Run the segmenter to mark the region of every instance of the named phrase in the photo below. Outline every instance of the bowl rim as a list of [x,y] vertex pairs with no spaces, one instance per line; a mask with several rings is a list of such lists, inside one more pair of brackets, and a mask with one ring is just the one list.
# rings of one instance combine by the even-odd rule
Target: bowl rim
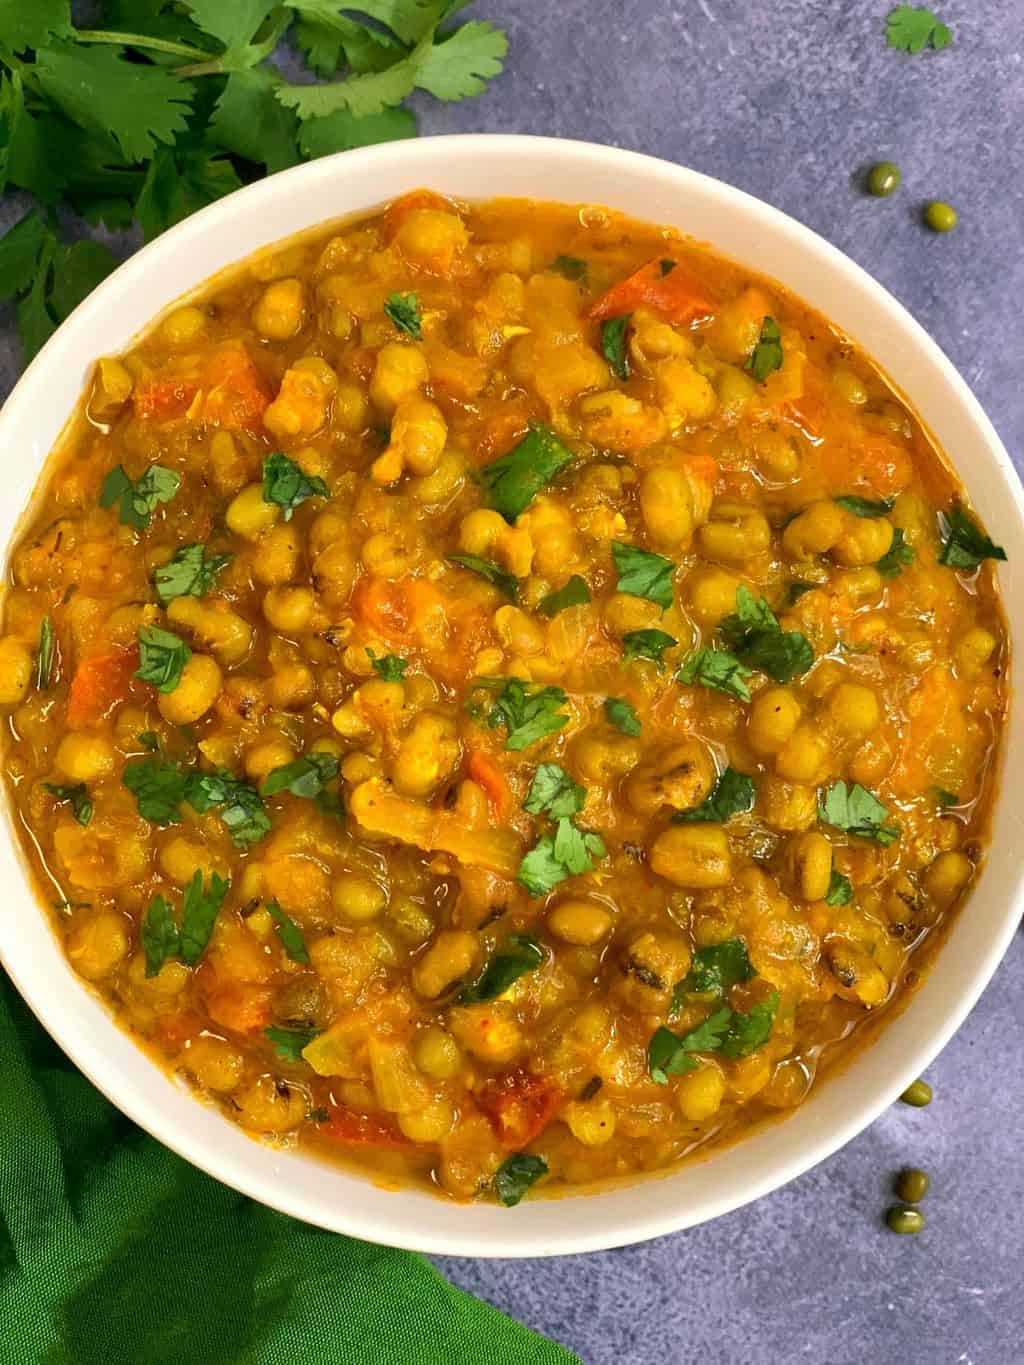
[[[197,1111],[194,1123],[180,1116],[147,1086],[133,1089],[110,1056],[110,1028],[121,1031],[97,995],[79,983],[108,1026],[77,1035],[67,992],[55,991],[0,909],[0,960],[31,1010],[76,1065],[108,1099],[164,1145],[226,1185],[313,1225],[379,1243],[438,1254],[486,1257],[518,1257],[569,1254],[635,1243],[686,1228],[733,1210],[785,1184],[834,1153],[876,1119],[941,1050],[975,1004],[1013,938],[1024,887],[1024,865],[1006,895],[1007,906],[959,993],[934,1024],[842,1122],[824,1123],[819,1137],[790,1152],[765,1145],[768,1156],[740,1187],[677,1207],[665,1182],[722,1157],[721,1151],[628,1187],[661,1185],[666,1195],[643,1214],[611,1220],[575,1216],[575,1210],[610,1209],[615,1190],[579,1197],[528,1201],[515,1212],[499,1210],[503,1227],[469,1216],[472,1209],[497,1207],[449,1204],[412,1190],[382,1192],[365,1173],[354,1179],[391,1203],[355,1214],[305,1193],[300,1197],[281,1176],[295,1156],[242,1138],[257,1156],[249,1163],[235,1143],[210,1141],[211,1127],[197,1116],[208,1111],[189,1094],[187,1103]],[[789,240],[793,250],[819,262],[856,292],[927,359],[965,420],[1002,495],[1008,496],[1018,544],[1024,548],[1024,495],[1009,457],[987,416],[952,363],[903,305],[849,257],[798,220],[731,185],[659,158],[587,142],[512,134],[456,134],[356,149],[297,166],[252,184],[200,210],[133,254],[83,301],[28,366],[0,412],[0,446],[9,450],[20,428],[32,429],[32,406],[46,401],[47,377],[79,351],[97,356],[88,337],[102,334],[118,303],[164,266],[185,256],[215,224],[245,223],[299,187],[324,186],[354,170],[408,171],[408,188],[432,181],[435,167],[463,155],[493,165],[505,157],[529,155],[541,166],[581,164],[612,177],[618,172],[665,185],[672,194],[696,193]],[[426,1219],[430,1229],[421,1228],[425,1202],[454,1211],[452,1219]],[[35,442],[32,484],[36,482],[49,452]],[[848,1072],[883,1042],[877,1036],[842,1069]],[[0,867],[10,872],[20,854],[1,848]],[[31,883],[21,889],[37,904],[38,896]],[[261,247],[242,248],[239,263]],[[128,1039],[151,1070],[157,1066]],[[559,200],[549,185],[540,198]],[[350,209],[353,216],[370,211],[368,206]],[[756,1139],[748,1135],[739,1145],[749,1147]],[[647,217],[639,204],[634,217]]]

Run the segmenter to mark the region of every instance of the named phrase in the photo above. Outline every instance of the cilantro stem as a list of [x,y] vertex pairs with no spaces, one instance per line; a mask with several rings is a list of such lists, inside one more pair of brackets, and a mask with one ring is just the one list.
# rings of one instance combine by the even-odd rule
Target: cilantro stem
[[102,30],[76,30],[74,36],[76,41],[131,47],[157,52],[194,61],[207,62],[211,56],[209,52],[189,45],[146,35]]

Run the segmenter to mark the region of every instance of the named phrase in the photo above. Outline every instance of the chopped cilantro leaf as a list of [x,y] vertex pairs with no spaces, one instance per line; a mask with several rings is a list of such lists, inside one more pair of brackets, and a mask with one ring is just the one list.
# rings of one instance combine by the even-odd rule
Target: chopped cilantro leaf
[[192,773],[187,777],[185,799],[199,814],[215,810],[226,827],[236,847],[245,848],[263,838],[271,829],[271,822],[259,793],[256,788],[242,779],[237,778],[225,768],[213,773]]
[[158,735],[152,731],[142,731],[136,737],[136,741],[142,748],[154,753],[159,751],[160,743]]
[[667,633],[657,629],[642,629],[636,631],[628,632],[622,637],[624,662],[636,659],[647,659],[655,662],[660,672],[665,666],[663,656],[664,651],[678,644],[676,639]]
[[390,653],[380,657],[376,656],[372,649],[367,648],[366,652],[371,661],[372,667],[379,677],[388,682],[401,682],[408,667],[408,661]]
[[939,513],[939,526],[943,541],[938,558],[939,563],[955,569],[975,569],[985,558],[1005,561],[1007,557],[1004,549],[993,542],[959,503],[954,503],[947,513]]
[[81,826],[86,826],[90,823],[93,813],[93,801],[89,796],[85,784],[65,785],[44,783],[43,786],[59,803],[68,802],[71,806],[73,816]]
[[802,632],[784,632],[765,600],[756,598],[745,585],[740,584],[736,594],[737,612],[723,619],[719,628],[723,641],[742,663],[767,674],[779,683],[787,683],[810,668],[814,660],[813,650]]
[[297,506],[312,497],[329,497],[330,493],[326,483],[319,477],[306,475],[299,465],[278,451],[263,459],[263,500],[283,508],[285,520],[289,520]]
[[573,816],[583,810],[587,792],[561,766],[552,763],[538,764],[528,795],[523,803],[523,809],[533,814],[548,813],[553,820]]
[[764,316],[759,338],[745,366],[759,384],[766,382],[772,372],[780,369],[783,363],[783,352],[780,329],[776,321],[771,316]]
[[849,785],[840,779],[819,793],[818,813],[821,821],[849,834],[888,846],[899,838],[900,832],[897,827],[886,824],[890,812],[874,795],[858,784]]
[[904,567],[911,565],[915,559],[915,553],[912,547],[906,543],[904,532],[902,528],[896,527],[890,549],[873,565],[883,577],[894,577],[901,573]]
[[179,684],[182,672],[192,653],[191,649],[176,635],[161,628],[143,626],[139,630],[140,666],[133,676],[139,680],[150,683],[162,693],[172,693]]
[[948,26],[929,8],[902,4],[890,10],[886,22],[886,36],[888,45],[909,54],[918,54],[928,47],[938,51],[947,47],[953,42],[953,35]]
[[553,260],[551,268],[565,278],[575,281],[580,281],[586,278],[588,269],[587,264],[583,259],[566,255],[559,255]]
[[263,782],[260,790],[261,796],[271,796],[286,791],[297,797],[313,800],[320,795],[328,781],[337,776],[339,768],[339,760],[334,754],[323,752],[312,752],[272,771]]
[[152,576],[160,602],[166,603],[180,596],[202,596],[212,590],[218,573],[231,562],[233,555],[229,553],[209,554],[203,544],[191,544],[179,547],[170,561],[157,568]]
[[384,305],[384,312],[397,329],[416,340],[420,340],[422,336],[422,320],[417,296],[415,292],[401,294],[396,292],[391,294]]
[[627,699],[608,697],[604,703],[604,711],[609,723],[616,727],[622,733],[632,737],[640,736],[641,730],[641,723],[634,706]]
[[194,965],[205,950],[230,883],[215,872],[210,875],[209,882],[204,890],[202,871],[197,870],[185,890],[181,923],[179,956],[187,965]]
[[548,1172],[547,1162],[541,1157],[524,1152],[511,1154],[498,1168],[494,1177],[494,1187],[499,1200],[506,1207],[516,1206],[534,1183]]
[[486,723],[491,729],[503,724],[507,731],[505,747],[510,750],[521,750],[564,727],[569,718],[561,709],[567,699],[565,691],[557,686],[543,686],[514,678],[504,679],[476,679],[472,688],[494,690],[496,694],[486,714]]
[[517,879],[533,897],[545,895],[570,876],[579,875],[593,870],[593,857],[603,857],[606,853],[605,845],[598,834],[578,830],[571,820],[563,818],[558,821],[555,837],[544,835],[524,857],[518,870]]
[[264,1029],[264,1034],[273,1045],[277,1057],[284,1062],[297,1065],[303,1061],[302,1053],[324,1030],[313,1028],[303,1028],[270,1026]]
[[698,949],[694,953],[691,968],[686,978],[680,984],[681,989],[687,994],[712,994],[723,997],[734,985],[745,983],[757,974],[750,961],[745,943],[742,938],[730,938],[719,943]]
[[310,959],[301,930],[281,907],[278,901],[274,899],[267,902],[266,907],[274,923],[278,937],[288,957],[293,961],[308,964]]
[[771,1033],[779,1002],[778,992],[773,992],[767,999],[755,1005],[746,1013],[733,1013],[726,1033],[721,1042],[721,1052],[728,1058],[741,1058],[749,1055],[766,1042]]
[[153,823],[160,825],[176,823],[181,819],[180,806],[186,794],[186,778],[177,764],[156,758],[131,759],[125,764],[122,775],[123,784],[135,795],[139,815]]
[[145,976],[151,978],[157,976],[167,958],[178,955],[180,945],[179,930],[170,904],[159,894],[152,898],[140,928],[140,939],[146,961]]
[[960,804],[960,798],[957,794],[940,787],[935,787],[935,792],[937,801],[942,808],[949,808]]
[[52,617],[45,615],[40,624],[39,640],[35,668],[35,685],[38,691],[45,691],[50,686],[54,656],[54,633]]
[[106,508],[118,502],[120,522],[142,532],[148,527],[152,514],[159,504],[170,502],[178,492],[181,480],[176,472],[153,463],[135,483],[131,480],[120,464],[107,474],[100,492],[100,506]]
[[345,813],[343,802],[339,794],[333,791],[325,790],[319,793],[314,800],[315,807],[322,815],[344,821]]
[[593,858],[605,857],[607,851],[601,836],[593,832],[579,830],[571,819],[558,818],[553,848],[554,857],[566,868],[570,875],[580,875],[593,870]]
[[702,1051],[716,1051],[720,1049],[723,1037],[729,1027],[733,1012],[726,1006],[714,1013],[682,1038],[665,1027],[659,1027],[652,1036],[648,1045],[648,1065],[651,1078],[658,1084],[667,1085],[668,1076],[682,1074],[695,1069],[697,1065],[690,1054]]
[[823,902],[829,905],[845,905],[850,903],[853,897],[853,888],[848,876],[833,868],[828,889]]
[[751,698],[745,680],[751,671],[732,654],[724,650],[702,647],[687,659],[676,675],[679,681],[692,685],[699,685],[722,692],[739,700],[749,702]]
[[537,843],[522,859],[517,875],[517,879],[530,895],[536,897],[546,895],[557,885],[566,880],[569,874],[564,866],[554,855],[554,839],[549,835],[543,835]]
[[615,541],[610,548],[617,574],[617,591],[653,601],[665,610],[672,605],[673,595],[672,581],[676,566],[672,561],[636,546]]
[[508,596],[511,600],[518,600],[518,584],[515,577],[501,568],[496,562],[473,554],[459,553],[461,554],[450,554],[446,557],[449,562],[472,572],[483,578]]
[[542,615],[551,617],[570,607],[591,602],[591,595],[588,583],[579,575],[572,575],[563,587],[545,596],[537,606],[537,612]]
[[892,509],[895,500],[891,498],[880,500],[870,500],[854,495],[845,495],[834,498],[836,503],[852,514],[860,518],[880,518],[887,515]]
[[510,935],[503,951],[492,956],[476,979],[462,987],[458,995],[459,1002],[465,1004],[489,1001],[503,994],[521,976],[541,966],[547,958],[546,951],[533,936],[526,934]]
[[727,767],[718,778],[709,796],[695,809],[679,812],[672,817],[675,823],[705,822],[723,823],[736,814],[746,813],[753,808],[755,796],[754,782],[751,777]]
[[623,315],[605,320],[601,325],[601,350],[613,373],[617,378],[624,381],[629,378],[630,368],[628,353],[626,346],[626,335],[632,316],[631,312]]
[[551,430],[538,423],[533,423],[525,436],[512,450],[483,468],[480,477],[487,494],[489,505],[512,524],[537,494],[574,457]]

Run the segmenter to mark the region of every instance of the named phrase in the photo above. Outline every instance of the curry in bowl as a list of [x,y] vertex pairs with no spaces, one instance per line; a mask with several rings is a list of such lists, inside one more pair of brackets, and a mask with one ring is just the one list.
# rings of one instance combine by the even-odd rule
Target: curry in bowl
[[861,1025],[913,989],[924,944],[956,909],[981,861],[1006,697],[1007,640],[991,561],[1004,557],[968,510],[955,475],[881,373],[830,324],[779,288],[665,230],[603,210],[513,200],[466,206],[420,191],[372,217],[329,227],[255,256],[158,321],[126,355],[102,360],[11,556],[0,657],[0,701],[9,717],[3,767],[26,851],[72,963],[147,1049],[251,1132],[357,1163],[389,1182],[412,1176],[457,1199],[500,1199],[662,1168],[802,1102],[818,1075],[856,1046]]

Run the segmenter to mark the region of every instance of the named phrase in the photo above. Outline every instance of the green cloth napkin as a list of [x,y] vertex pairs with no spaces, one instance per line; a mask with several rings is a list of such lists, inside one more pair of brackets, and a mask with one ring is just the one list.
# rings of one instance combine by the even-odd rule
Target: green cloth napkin
[[446,1283],[423,1257],[316,1230],[264,1207],[210,1179],[153,1140],[104,1100],[41,1029],[0,970],[0,1361],[29,1365],[438,1365],[580,1365],[574,1355]]

